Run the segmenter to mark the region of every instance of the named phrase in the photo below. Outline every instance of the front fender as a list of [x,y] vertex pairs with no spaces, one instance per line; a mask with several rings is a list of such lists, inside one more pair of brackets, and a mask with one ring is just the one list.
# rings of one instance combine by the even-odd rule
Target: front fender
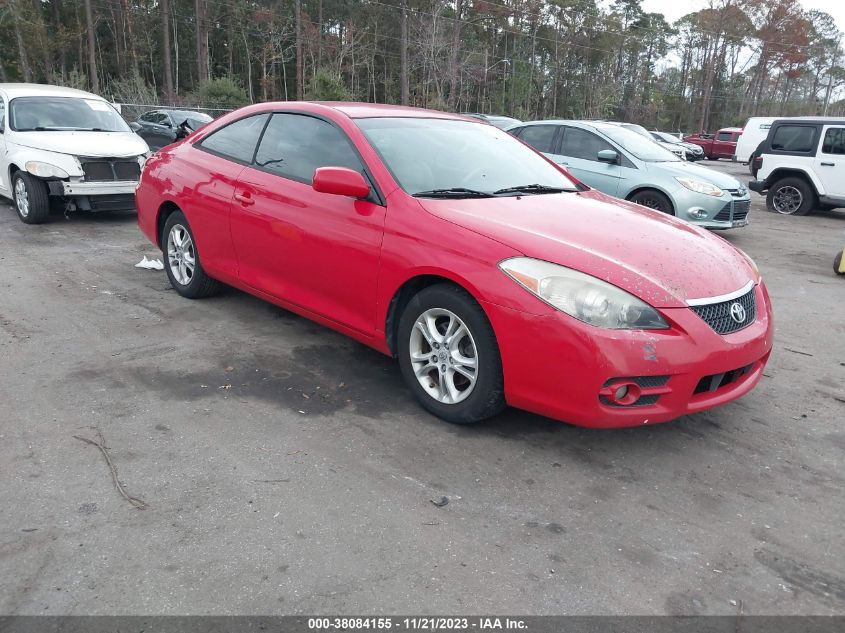
[[27,162],[36,161],[53,165],[65,171],[72,178],[78,178],[84,176],[81,165],[75,156],[26,147],[17,145],[12,142],[7,144],[7,152],[5,158],[5,167],[3,176],[10,181],[13,168],[24,170]]

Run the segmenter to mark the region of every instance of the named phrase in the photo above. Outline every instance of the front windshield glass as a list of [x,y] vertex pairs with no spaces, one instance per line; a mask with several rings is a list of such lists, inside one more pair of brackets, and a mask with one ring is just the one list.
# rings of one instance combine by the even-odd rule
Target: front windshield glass
[[654,132],[654,135],[658,137],[661,141],[673,144],[681,144],[681,141],[677,138],[668,133],[660,132]]
[[19,97],[11,100],[9,122],[12,129],[19,132],[30,131],[83,131],[132,132],[127,124],[110,104],[103,100],[72,97]]
[[603,133],[627,151],[641,160],[648,162],[676,162],[682,159],[661,146],[651,138],[646,138],[635,132],[625,128],[613,126],[599,128]]
[[368,118],[355,121],[402,188],[409,194],[459,188],[491,194],[503,189],[532,185],[575,191],[577,186],[557,168],[531,149],[507,133],[493,126],[467,121],[424,118]]
[[213,120],[212,117],[204,113],[189,111],[170,111],[171,116],[177,125],[187,122],[188,126],[195,130]]

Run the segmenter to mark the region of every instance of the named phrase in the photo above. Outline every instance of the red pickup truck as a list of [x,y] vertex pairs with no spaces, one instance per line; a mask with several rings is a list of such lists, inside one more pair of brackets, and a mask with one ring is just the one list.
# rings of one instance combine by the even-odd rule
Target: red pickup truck
[[697,134],[684,138],[684,141],[698,145],[703,148],[705,157],[712,160],[716,160],[720,158],[730,158],[735,154],[737,141],[743,130],[740,128],[722,128],[715,135],[707,134]]

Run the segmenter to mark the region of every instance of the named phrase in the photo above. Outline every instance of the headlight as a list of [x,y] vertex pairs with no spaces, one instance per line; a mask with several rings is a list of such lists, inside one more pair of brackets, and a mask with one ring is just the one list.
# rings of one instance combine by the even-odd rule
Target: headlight
[[676,177],[676,179],[681,185],[690,190],[699,193],[716,197],[719,197],[723,194],[722,189],[708,182],[686,177]]
[[555,264],[530,258],[518,257],[503,261],[498,265],[502,270],[536,296],[553,307],[573,317],[591,325],[613,329],[667,329],[668,325],[656,310],[636,297],[612,285],[592,276]]
[[31,174],[41,178],[68,178],[69,174],[64,170],[51,164],[38,161],[30,161],[25,164],[25,170]]

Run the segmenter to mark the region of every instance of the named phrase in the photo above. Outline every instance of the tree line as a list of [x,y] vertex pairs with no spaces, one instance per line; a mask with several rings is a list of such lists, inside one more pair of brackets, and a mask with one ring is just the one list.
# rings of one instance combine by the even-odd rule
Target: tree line
[[843,115],[845,104],[838,96],[845,83],[841,35],[829,13],[803,10],[799,0],[717,0],[671,24],[660,14],[643,11],[641,0],[617,0],[606,6],[594,0],[0,0],[0,81],[44,82],[88,89],[124,103],[197,106],[225,109],[256,101],[304,99],[347,100],[398,103],[438,109],[504,114],[521,118],[601,118],[631,121],[666,130],[699,131],[743,123],[750,115]]

